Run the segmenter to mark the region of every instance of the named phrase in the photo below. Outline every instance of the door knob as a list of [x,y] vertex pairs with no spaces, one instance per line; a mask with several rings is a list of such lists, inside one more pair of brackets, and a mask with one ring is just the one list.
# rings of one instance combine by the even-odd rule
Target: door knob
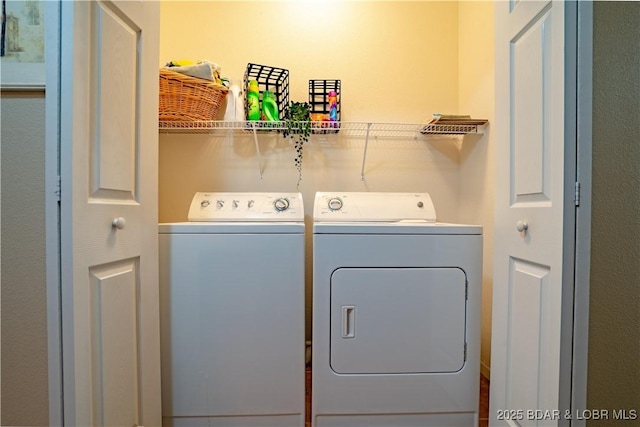
[[528,223],[523,221],[518,221],[516,227],[517,225],[517,230],[520,232],[527,231],[528,227]]
[[118,218],[113,219],[112,223],[112,227],[119,229],[121,229],[125,228],[126,224],[126,222],[125,218],[121,217],[116,217]]

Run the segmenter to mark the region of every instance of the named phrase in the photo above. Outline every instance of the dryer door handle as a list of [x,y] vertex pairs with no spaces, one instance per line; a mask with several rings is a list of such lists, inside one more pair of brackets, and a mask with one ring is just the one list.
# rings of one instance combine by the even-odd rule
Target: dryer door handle
[[355,338],[355,306],[350,305],[348,306],[342,306],[342,338]]

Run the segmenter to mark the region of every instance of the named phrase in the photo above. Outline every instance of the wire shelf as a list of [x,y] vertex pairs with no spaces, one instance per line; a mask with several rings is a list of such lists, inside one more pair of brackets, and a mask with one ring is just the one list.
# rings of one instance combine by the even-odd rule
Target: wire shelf
[[[415,138],[432,135],[453,135],[480,134],[484,133],[484,125],[421,124],[397,123],[354,122],[312,122],[312,133],[332,135],[324,131],[339,127],[341,136],[376,138]],[[256,121],[159,121],[159,132],[168,134],[177,133],[209,134],[229,130],[244,132],[262,131],[281,131],[286,129],[285,122],[281,121],[276,122]]]

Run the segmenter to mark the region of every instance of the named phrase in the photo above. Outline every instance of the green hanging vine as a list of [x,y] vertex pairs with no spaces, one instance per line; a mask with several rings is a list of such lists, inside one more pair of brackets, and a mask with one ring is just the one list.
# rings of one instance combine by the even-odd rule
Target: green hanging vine
[[295,166],[298,172],[297,189],[302,178],[302,171],[303,151],[304,143],[308,142],[311,133],[310,110],[310,104],[297,102],[292,101],[284,116],[285,129],[282,136],[291,138],[294,143],[294,147],[296,152],[295,162]]

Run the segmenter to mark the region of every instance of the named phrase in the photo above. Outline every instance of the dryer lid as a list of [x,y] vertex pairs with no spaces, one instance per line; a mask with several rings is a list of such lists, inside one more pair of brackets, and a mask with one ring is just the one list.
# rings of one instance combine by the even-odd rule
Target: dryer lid
[[220,222],[280,222],[284,221],[291,222],[304,222],[304,207],[301,193],[241,193],[219,192],[198,192],[193,196],[187,219],[194,222],[207,222],[211,221]]
[[314,211],[314,221],[319,222],[390,222],[411,221],[431,223],[436,223],[436,214],[434,206],[428,193],[367,192],[345,192],[341,193],[319,192],[315,196]]

